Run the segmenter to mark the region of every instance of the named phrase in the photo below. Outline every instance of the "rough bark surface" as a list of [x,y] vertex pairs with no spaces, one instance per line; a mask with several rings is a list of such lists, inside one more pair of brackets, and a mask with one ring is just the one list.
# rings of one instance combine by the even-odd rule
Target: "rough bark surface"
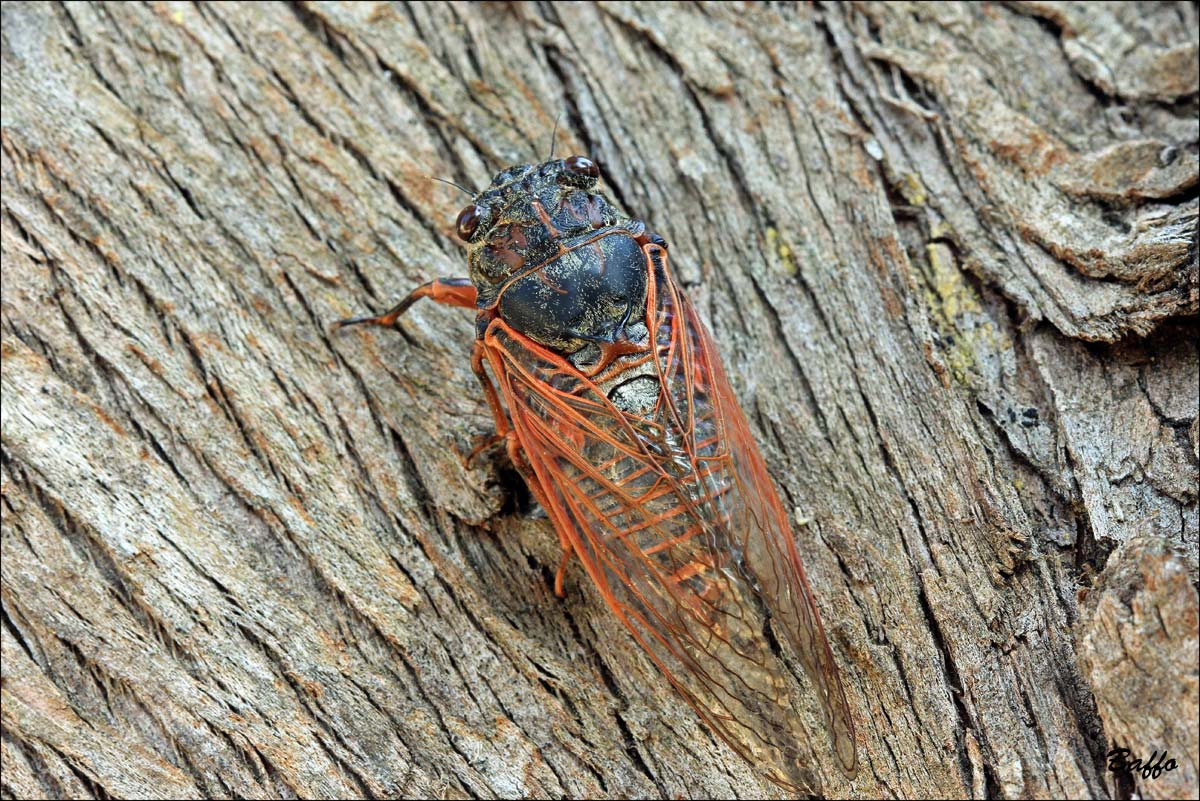
[[[481,186],[502,166],[541,158],[560,112],[559,150],[594,155],[616,200],[670,240],[675,267],[712,328],[785,501],[858,719],[862,771],[852,783],[836,772],[809,688],[797,686],[824,795],[907,797],[1197,797],[1197,195],[1197,13],[1195,4],[1014,3],[805,5],[3,4],[3,560],[3,796],[749,797],[780,794],[710,735],[648,663],[577,567],[562,601],[552,595],[558,540],[499,455],[468,468],[461,457],[492,424],[469,365],[470,314],[419,304],[394,331],[327,332],[332,319],[382,308],[420,281],[465,272],[452,220],[465,199],[427,174]],[[1144,756],[1165,748],[1180,767],[1158,779],[1114,780],[1103,754],[1116,743]]]

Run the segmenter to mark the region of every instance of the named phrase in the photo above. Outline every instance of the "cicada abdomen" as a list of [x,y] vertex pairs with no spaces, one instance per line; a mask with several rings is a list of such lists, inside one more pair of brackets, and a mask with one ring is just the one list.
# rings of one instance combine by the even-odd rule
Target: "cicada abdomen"
[[[857,768],[852,719],[837,670],[782,507],[723,369],[710,336],[670,273],[665,242],[639,222],[621,216],[595,188],[599,170],[585,157],[507,169],[459,215],[459,234],[467,243],[471,278],[427,283],[384,316],[346,321],[392,324],[414,299],[425,296],[478,310],[474,363],[510,455],[553,522],[566,555],[576,554],[603,597],[658,668],[715,733],[775,781],[793,788],[815,786],[800,749],[805,740],[788,681],[788,660],[800,662],[817,689],[833,744],[833,761],[850,776]],[[495,377],[499,395],[488,378],[484,361]],[[562,591],[562,567],[555,588]]]

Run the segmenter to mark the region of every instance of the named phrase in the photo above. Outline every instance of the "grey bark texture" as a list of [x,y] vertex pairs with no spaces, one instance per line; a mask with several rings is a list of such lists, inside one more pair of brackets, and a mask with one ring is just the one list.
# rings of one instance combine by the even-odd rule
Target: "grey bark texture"
[[[856,715],[862,770],[852,783],[836,771],[809,687],[796,684],[821,794],[843,797],[1197,797],[1198,28],[1195,4],[1009,3],[789,5],[557,4],[3,4],[2,796],[776,797],[782,794],[709,734],[642,654],[575,564],[562,601],[552,594],[559,542],[500,453],[466,467],[463,456],[493,425],[469,365],[471,314],[419,303],[395,331],[327,331],[333,319],[383,309],[418,282],[466,270],[452,223],[465,198],[428,174],[480,187],[503,166],[542,159],[559,113],[558,150],[595,156],[613,198],[668,239],[675,269],[711,327],[785,502]],[[1116,779],[1103,755],[1118,744],[1141,756],[1165,749],[1179,767],[1156,778]]]

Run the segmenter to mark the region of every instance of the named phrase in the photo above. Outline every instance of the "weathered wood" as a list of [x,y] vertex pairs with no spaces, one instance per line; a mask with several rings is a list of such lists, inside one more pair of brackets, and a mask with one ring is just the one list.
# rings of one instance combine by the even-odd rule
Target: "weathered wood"
[[3,561],[3,796],[778,796],[708,733],[646,661],[577,568],[561,602],[551,592],[558,540],[500,456],[466,468],[461,456],[492,424],[469,367],[471,315],[420,304],[392,331],[326,332],[330,320],[383,307],[419,281],[465,271],[452,223],[464,197],[427,174],[481,186],[502,166],[541,158],[560,111],[559,150],[593,154],[617,200],[668,238],[677,270],[710,323],[787,504],[858,721],[862,771],[851,784],[836,771],[809,688],[795,688],[824,793],[835,796],[1109,797],[1131,791],[1104,769],[1111,745],[1169,752],[1180,768],[1136,785],[1145,798],[1197,796],[1197,316],[1197,18],[1194,4],[963,4],[731,5],[21,4],[3,5]]

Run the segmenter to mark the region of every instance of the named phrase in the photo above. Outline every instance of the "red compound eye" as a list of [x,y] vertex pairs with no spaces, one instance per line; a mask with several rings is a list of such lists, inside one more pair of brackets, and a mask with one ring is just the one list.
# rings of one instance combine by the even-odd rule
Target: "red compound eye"
[[474,235],[487,212],[487,208],[477,205],[472,205],[463,209],[458,216],[456,223],[457,236],[464,241],[469,241]]
[[581,178],[590,179],[597,179],[599,176],[599,169],[595,162],[585,156],[575,155],[566,159],[564,163],[565,169],[570,173]]

